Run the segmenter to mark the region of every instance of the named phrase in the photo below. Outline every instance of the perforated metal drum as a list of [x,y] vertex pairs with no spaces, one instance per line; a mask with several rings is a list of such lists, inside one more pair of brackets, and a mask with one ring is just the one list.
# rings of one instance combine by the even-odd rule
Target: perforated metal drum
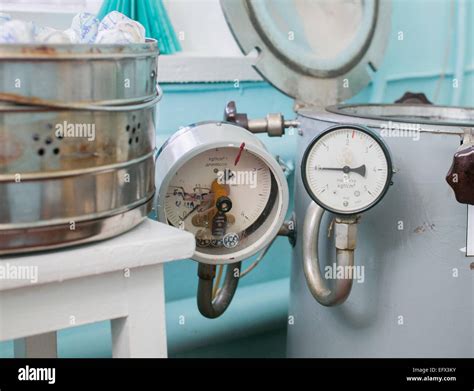
[[140,223],[151,210],[151,201],[154,195],[155,105],[161,97],[156,85],[158,52],[156,42],[151,40],[145,44],[119,45],[1,45],[0,50],[0,184],[0,254],[41,250],[60,247],[107,238],[121,233]]

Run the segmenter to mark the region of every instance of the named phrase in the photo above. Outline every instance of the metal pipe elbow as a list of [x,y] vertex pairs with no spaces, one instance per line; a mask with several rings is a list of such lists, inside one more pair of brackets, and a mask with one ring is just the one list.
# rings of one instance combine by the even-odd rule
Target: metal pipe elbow
[[[324,210],[314,202],[311,202],[307,210],[304,222],[302,242],[303,250],[303,264],[304,272],[309,289],[314,298],[321,304],[325,306],[333,306],[341,304],[346,300],[351,291],[353,279],[349,278],[345,279],[337,278],[332,290],[327,287],[326,283],[321,274],[318,251],[319,247],[319,232]],[[356,220],[352,223],[336,223],[336,267],[352,268],[354,264],[354,253],[356,237]]]
[[230,264],[227,267],[225,278],[222,288],[218,292],[215,298],[213,300],[213,288],[216,266],[207,264],[199,263],[198,270],[199,283],[198,284],[197,301],[198,309],[203,316],[213,319],[222,315],[226,310],[230,304],[236,291],[240,277],[241,262]]

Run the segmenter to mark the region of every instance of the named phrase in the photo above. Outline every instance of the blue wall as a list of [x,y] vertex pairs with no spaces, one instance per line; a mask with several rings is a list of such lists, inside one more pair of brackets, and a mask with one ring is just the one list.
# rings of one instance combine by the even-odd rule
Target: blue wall
[[[271,357],[284,355],[290,258],[290,247],[285,239],[279,238],[258,268],[242,281],[232,306],[224,316],[216,320],[203,319],[197,312],[195,301],[197,264],[192,261],[181,261],[166,265],[165,269],[169,350],[172,356],[256,356]],[[406,91],[423,92],[436,104],[474,106],[474,1],[452,2],[441,0],[396,0],[393,5],[392,20],[392,32],[384,61],[371,84],[350,101],[357,102],[393,102]],[[281,112],[288,118],[294,117],[291,100],[264,82],[242,84],[236,89],[233,84],[188,84],[164,86],[165,95],[159,109],[158,145],[181,126],[205,120],[221,120],[225,103],[231,99],[237,102],[239,111],[248,113],[250,117],[260,117],[269,112]],[[59,341],[60,357],[108,357],[111,350],[109,322],[61,331]],[[287,160],[292,160],[296,137],[288,135],[280,139],[263,138],[271,151]],[[0,344],[0,356],[11,356],[11,343]],[[453,77],[460,81],[459,88],[453,88]],[[185,315],[185,325],[179,325],[178,318]],[[398,39],[398,32],[403,32],[403,40]]]

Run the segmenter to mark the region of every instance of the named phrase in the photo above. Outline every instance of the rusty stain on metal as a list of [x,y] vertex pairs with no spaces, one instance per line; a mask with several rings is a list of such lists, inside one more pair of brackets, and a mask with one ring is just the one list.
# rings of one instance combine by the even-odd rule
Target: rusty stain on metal
[[[120,99],[113,101],[79,101],[70,103],[47,99],[43,99],[33,96],[25,96],[12,93],[0,93],[0,102],[5,102],[11,105],[12,110],[15,105],[20,106],[32,106],[36,109],[43,109],[48,108],[54,110],[78,110],[93,111],[97,110],[104,111],[114,111],[142,109],[155,104],[161,99],[162,96],[157,89],[155,95],[140,100],[134,101],[130,99]],[[7,112],[10,107],[7,106]]]
[[[151,210],[154,190],[155,120],[155,106],[162,97],[162,90],[150,80],[150,72],[157,69],[158,46],[156,40],[149,40],[144,44],[120,45],[22,44],[16,45],[0,44],[0,182],[0,203],[6,203],[7,208],[0,208],[0,254],[62,247],[74,243],[89,242],[117,235],[140,223]],[[130,143],[125,130],[132,112],[142,120],[140,142]],[[133,92],[117,87],[114,80],[124,80],[125,74],[140,81]],[[81,133],[76,125],[97,124],[100,128],[92,135]],[[74,125],[74,132],[66,136],[57,134],[58,124]],[[20,181],[28,186],[24,192],[18,191]],[[125,190],[124,172],[131,174]],[[70,231],[69,221],[76,221],[76,230]],[[21,87],[6,81],[18,79]],[[53,89],[43,89],[46,84],[56,85]],[[42,83],[37,83],[36,74],[40,74]]]
[[32,47],[24,46],[21,49],[22,53],[28,54],[32,54],[45,55],[52,56],[57,54],[57,51],[55,47],[46,45],[44,46],[36,46]]
[[23,105],[44,106],[48,107],[49,106],[60,105],[61,102],[54,101],[48,100],[48,101],[32,96],[33,97],[28,97],[16,94],[8,93],[0,93],[0,101],[4,101],[10,103],[18,104]]
[[435,231],[436,225],[433,223],[429,223],[425,222],[421,225],[416,227],[413,232],[418,234],[423,233],[427,231]]
[[6,165],[18,159],[22,155],[23,149],[21,143],[4,134],[0,134],[0,165]]

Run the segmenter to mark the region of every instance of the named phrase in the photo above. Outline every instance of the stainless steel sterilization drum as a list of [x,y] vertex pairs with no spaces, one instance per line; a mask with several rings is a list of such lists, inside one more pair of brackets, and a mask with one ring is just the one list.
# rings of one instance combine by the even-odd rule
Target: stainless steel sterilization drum
[[150,211],[154,192],[155,105],[162,95],[157,90],[157,66],[158,52],[156,40],[148,40],[146,44],[115,45],[0,45],[0,254],[49,249],[107,238],[128,230],[143,220]]

